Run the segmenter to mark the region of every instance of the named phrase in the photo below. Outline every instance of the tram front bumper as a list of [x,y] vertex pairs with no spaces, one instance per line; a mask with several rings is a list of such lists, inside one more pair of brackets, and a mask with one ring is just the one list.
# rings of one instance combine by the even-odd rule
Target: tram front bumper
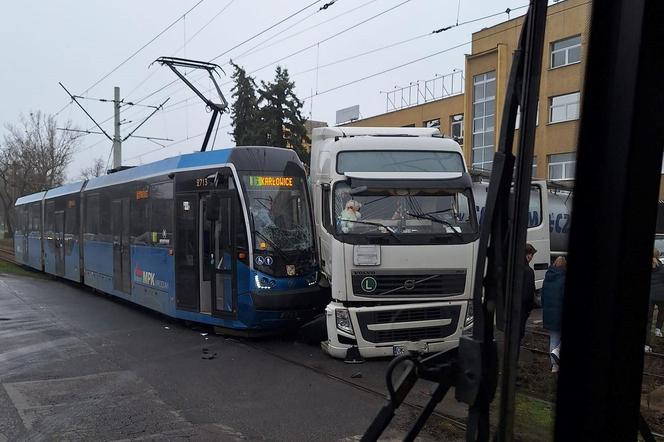
[[329,291],[323,289],[317,286],[297,289],[270,291],[251,291],[251,297],[255,310],[274,311],[291,311],[310,310],[322,312],[331,299]]

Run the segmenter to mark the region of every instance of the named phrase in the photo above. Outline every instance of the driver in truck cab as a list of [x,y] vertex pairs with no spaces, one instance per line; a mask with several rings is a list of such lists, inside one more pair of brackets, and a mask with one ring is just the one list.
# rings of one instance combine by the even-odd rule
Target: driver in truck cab
[[361,212],[360,214],[361,203],[355,200],[350,200],[346,202],[344,210],[340,213],[341,228],[344,233],[348,233],[353,227],[353,222],[361,219]]

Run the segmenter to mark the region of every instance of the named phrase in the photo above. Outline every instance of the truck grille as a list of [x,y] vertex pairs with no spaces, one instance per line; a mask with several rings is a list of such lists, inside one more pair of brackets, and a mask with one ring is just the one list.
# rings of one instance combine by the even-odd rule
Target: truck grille
[[413,297],[431,297],[459,295],[464,293],[466,280],[466,270],[446,270],[439,273],[429,274],[398,274],[380,273],[368,271],[353,271],[351,276],[353,292],[356,295],[366,297],[379,297],[383,298],[408,296]]
[[[454,334],[458,326],[461,309],[461,305],[449,306],[429,307],[409,309],[358,312],[357,316],[361,334],[366,341],[374,343],[382,343],[408,341],[417,341],[425,339],[440,339]],[[450,319],[451,323],[443,326],[427,327],[417,327],[417,324],[413,324],[413,328],[388,330],[369,330],[369,325],[378,324],[425,321],[438,319]]]

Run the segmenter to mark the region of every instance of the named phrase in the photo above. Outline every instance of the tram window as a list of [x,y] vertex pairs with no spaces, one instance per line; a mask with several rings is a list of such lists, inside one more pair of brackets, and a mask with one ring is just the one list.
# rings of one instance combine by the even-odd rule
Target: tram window
[[173,218],[173,184],[169,182],[150,185],[151,212],[150,229],[153,236],[153,242],[155,246],[168,247],[172,246]]
[[35,203],[30,206],[29,211],[30,227],[30,232],[40,232],[40,203]]
[[22,217],[23,208],[22,206],[18,206],[17,208],[16,206],[16,219],[15,234],[20,234],[23,232]]
[[248,250],[247,234],[243,211],[242,210],[242,205],[238,194],[236,205],[237,209],[235,212],[236,239],[236,247],[241,250]]
[[23,230],[23,234],[28,234],[29,230],[29,222],[28,205],[24,206],[23,207],[21,218],[21,223]]
[[[143,198],[139,199],[133,198],[130,205],[130,220],[132,243],[140,245],[149,245],[151,242],[151,236],[148,228],[149,204],[149,198]],[[144,189],[137,189],[139,191]]]
[[87,236],[87,239],[95,239],[96,234],[99,232],[99,195],[97,194],[86,195],[86,221],[85,232]]
[[78,235],[78,222],[79,214],[78,212],[79,208],[76,199],[68,199],[67,202],[65,218],[65,233],[71,235]]
[[50,201],[46,203],[45,215],[45,219],[44,234],[52,234],[54,229],[54,221],[55,201]]
[[112,208],[110,195],[106,191],[99,195],[98,226],[98,240],[112,242],[111,230]]
[[28,229],[27,228],[27,218],[28,220],[27,213],[27,206],[22,206],[20,210],[19,219],[20,230],[22,234],[26,234]]

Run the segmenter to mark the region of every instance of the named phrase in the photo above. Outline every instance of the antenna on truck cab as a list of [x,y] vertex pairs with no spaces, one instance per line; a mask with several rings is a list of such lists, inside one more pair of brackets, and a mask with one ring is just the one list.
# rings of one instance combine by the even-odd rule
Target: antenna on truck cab
[[[206,104],[206,109],[212,112],[212,114],[200,152],[206,151],[209,140],[216,121],[220,114],[228,108],[228,103],[224,96],[217,82],[214,74],[218,75],[217,69],[224,71],[219,65],[212,63],[196,60],[173,57],[159,57],[155,62],[166,65]],[[220,100],[217,104],[208,98],[186,78],[184,74],[177,69],[177,67],[206,70],[218,94]]]

